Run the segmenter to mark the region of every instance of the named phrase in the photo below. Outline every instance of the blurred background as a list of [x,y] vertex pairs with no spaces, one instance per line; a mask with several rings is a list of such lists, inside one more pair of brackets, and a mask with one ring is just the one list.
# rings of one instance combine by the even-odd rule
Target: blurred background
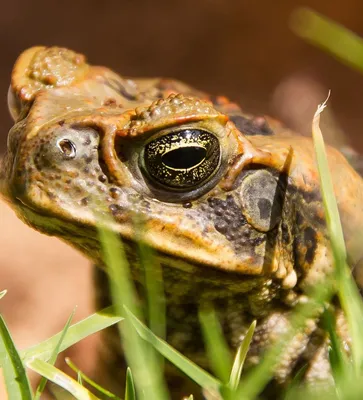
[[[318,103],[324,100],[330,88],[332,93],[329,103],[329,141],[349,144],[358,151],[363,151],[361,128],[363,124],[363,75],[358,71],[345,65],[327,53],[301,39],[291,29],[292,15],[300,7],[308,7],[337,22],[363,37],[363,2],[359,0],[346,0],[343,4],[326,0],[313,1],[225,0],[110,0],[100,1],[88,0],[38,1],[11,0],[3,3],[0,18],[0,115],[1,121],[0,152],[5,150],[7,133],[12,124],[7,110],[6,97],[12,66],[19,53],[33,45],[55,45],[68,47],[85,54],[91,63],[105,65],[124,75],[142,77],[155,76],[174,77],[207,92],[225,95],[240,104],[246,111],[257,114],[270,114],[298,131],[309,134],[312,116]],[[48,337],[61,329],[74,306],[79,305],[76,315],[78,319],[90,313],[92,308],[91,269],[87,261],[56,239],[44,237],[24,226],[4,204],[0,202],[0,290],[9,289],[8,293],[0,303],[0,308],[20,348],[33,344]],[[94,354],[90,343],[98,338],[90,338],[72,351],[75,362],[87,372],[94,366]],[[6,398],[0,391],[0,398]]]

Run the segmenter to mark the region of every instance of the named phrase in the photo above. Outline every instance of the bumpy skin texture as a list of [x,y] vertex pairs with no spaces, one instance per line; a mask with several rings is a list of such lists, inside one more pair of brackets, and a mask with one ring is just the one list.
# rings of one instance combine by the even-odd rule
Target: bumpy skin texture
[[[238,346],[252,320],[257,319],[258,323],[248,359],[249,364],[256,364],[267,346],[288,328],[290,311],[304,299],[309,288],[325,277],[332,267],[312,141],[291,132],[272,119],[247,115],[223,97],[212,98],[179,82],[165,79],[125,79],[106,68],[89,66],[83,57],[67,49],[36,47],[25,51],[15,63],[9,95],[9,106],[16,123],[9,133],[8,151],[1,164],[1,192],[24,221],[44,233],[58,236],[84,252],[98,265],[102,266],[94,213],[111,213],[113,220],[111,226],[124,240],[134,280],[142,293],[142,277],[135,254],[133,216],[137,213],[144,225],[143,240],[155,250],[163,269],[168,318],[167,341],[195,361],[207,367],[197,316],[198,307],[213,302],[232,350]],[[328,148],[328,154],[351,263],[356,265],[362,256],[356,233],[361,224],[363,212],[363,181],[338,151]],[[311,360],[304,378],[315,381],[329,379],[325,334],[320,330],[319,320],[309,321],[304,331],[296,336],[275,372],[275,381],[284,384],[305,359]],[[101,269],[97,272],[98,300],[100,305],[108,303],[107,281]],[[111,349],[119,342],[109,337],[108,341],[115,363],[122,363],[119,349]],[[195,132],[203,132],[202,141]]]

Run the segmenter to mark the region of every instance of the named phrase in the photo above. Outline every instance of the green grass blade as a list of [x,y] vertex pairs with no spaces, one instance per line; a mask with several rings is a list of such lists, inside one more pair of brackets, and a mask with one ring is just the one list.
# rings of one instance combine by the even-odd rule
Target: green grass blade
[[[118,325],[127,362],[133,372],[137,392],[139,399],[156,400],[168,399],[167,391],[163,375],[154,350],[143,341],[140,338],[136,333],[134,327],[129,320],[129,318],[125,318],[122,324]],[[110,285],[113,303],[116,308],[117,312],[121,315],[125,314],[123,306],[127,306],[135,315],[141,315],[139,304],[131,279],[128,262],[124,253],[123,245],[118,236],[99,223],[98,229],[104,258],[110,278]],[[105,216],[101,223],[107,222]]]
[[326,214],[325,216],[335,259],[337,271],[344,275],[345,271],[345,265],[347,257],[343,232],[341,224],[339,212],[334,192],[333,182],[331,177],[322,134],[319,125],[320,115],[326,106],[326,102],[325,102],[319,106],[313,120],[312,131],[320,179],[321,187],[321,192]]
[[144,271],[146,296],[147,300],[147,319],[149,328],[158,336],[165,339],[166,331],[166,306],[163,283],[162,271],[160,263],[156,257],[152,248],[145,243],[143,236],[145,231],[144,226],[144,222],[138,213],[133,216],[133,221],[136,234],[136,241],[138,245],[138,253],[140,260],[140,264]]
[[140,262],[144,269],[145,273],[145,285],[147,297],[147,308],[148,324],[151,330],[158,336],[165,339],[166,333],[166,308],[163,284],[162,273],[160,264],[155,257],[153,252],[149,247],[142,243],[140,237],[139,247]]
[[[147,306],[147,317],[148,325],[153,332],[158,336],[165,339],[166,333],[166,306],[161,266],[159,262],[156,258],[152,249],[142,242],[143,225],[135,217],[135,226],[138,233],[137,241],[138,243],[138,253],[140,260],[140,265],[144,272],[145,287]],[[164,368],[163,358],[155,351],[155,359],[158,364],[158,368],[161,372]]]
[[222,382],[227,383],[229,378],[229,374],[232,366],[231,354],[223,334],[219,321],[213,308],[209,307],[199,310],[199,319],[201,326],[206,350],[211,366],[213,372]]
[[4,290],[0,292],[0,299],[1,299],[6,295],[7,291],[8,290]]
[[[75,313],[76,307],[72,312],[67,321],[61,333],[59,340],[54,348],[54,349],[49,360],[49,364],[54,365],[56,361],[58,355],[60,351],[60,347],[63,341],[68,330]],[[44,390],[47,380],[43,376],[37,388],[34,396],[34,400],[36,400],[40,399],[41,394]]]
[[107,272],[110,279],[110,283],[114,286],[110,288],[115,292],[112,294],[115,298],[115,302],[114,307],[120,315],[124,314],[123,304],[129,307],[136,315],[141,316],[142,313],[140,308],[135,289],[132,284],[132,280],[127,259],[124,250],[123,245],[118,236],[118,235],[111,231],[106,227],[102,225],[100,220],[98,229],[102,248],[103,258],[107,267]]
[[341,341],[337,334],[336,327],[336,320],[335,316],[332,311],[328,309],[323,313],[323,319],[324,327],[329,334],[330,340],[329,358],[332,371],[335,382],[338,390],[340,382],[345,379],[349,379],[351,374],[351,370],[347,355],[346,354],[343,349]]
[[[352,339],[352,356],[354,368],[357,376],[361,376],[363,369],[363,344],[362,340],[363,334],[363,309],[360,294],[355,284],[347,273],[346,276],[343,280],[339,282],[338,291],[340,302],[347,318],[349,329]],[[347,265],[344,269],[348,270]]]
[[[69,327],[67,335],[61,344],[59,351],[63,351],[76,343],[92,334],[104,329],[117,323],[124,319],[120,316],[115,314],[113,307],[109,307],[96,313]],[[36,357],[46,361],[50,359],[53,350],[59,341],[62,334],[61,332],[57,334],[41,343],[24,350],[20,352],[21,357],[24,362],[26,362],[30,359]]]
[[332,180],[330,173],[323,137],[319,125],[320,119],[320,115],[326,106],[326,101],[318,107],[313,119],[312,130],[315,150],[320,178],[321,190],[324,206],[327,225],[331,243],[334,260],[338,286],[338,296],[347,319],[352,340],[352,355],[354,370],[357,377],[362,373],[363,363],[363,310],[361,298],[358,290],[355,284],[351,279],[350,272],[347,266],[347,257],[343,232],[342,228]]
[[48,362],[49,364],[54,365],[56,361],[58,355],[60,351],[60,347],[67,333],[75,313],[76,309],[75,307],[74,309],[66,322],[66,323],[62,331],[58,342],[52,353],[50,358]]
[[125,400],[136,400],[136,394],[133,377],[130,368],[127,368],[126,375],[126,381],[125,396]]
[[359,36],[335,22],[326,17],[306,8],[299,8],[293,15],[291,21],[291,27],[296,34],[309,42],[327,51],[346,64],[362,72],[363,70],[363,41]]
[[198,384],[203,388],[210,389],[218,391],[222,384],[221,382],[205,371],[169,345],[163,340],[159,338],[139,320],[137,318],[126,306],[125,309],[131,321],[141,338],[145,340],[154,346],[156,350],[177,367]]
[[84,381],[104,395],[112,399],[119,400],[120,400],[120,398],[98,384],[82,372],[68,357],[67,358],[66,356],[65,361],[70,368],[75,372],[77,373],[77,382],[81,384],[82,386],[82,381]]
[[0,316],[0,366],[2,369],[6,387],[9,400],[32,400],[32,394],[29,382],[23,364],[6,325],[1,315]]
[[39,359],[31,359],[26,364],[29,368],[66,390],[74,396],[78,400],[98,400],[100,399],[90,392],[76,381],[60,370],[53,366]]
[[284,400],[294,400],[296,395],[296,392],[300,390],[301,392],[302,384],[303,380],[304,382],[304,377],[306,372],[308,368],[308,364],[306,362],[296,373],[294,377],[292,378],[291,382],[288,386],[286,391],[285,392],[284,396]]
[[73,395],[66,391],[62,388],[54,384],[51,387],[49,384],[49,390],[55,400],[73,400],[75,399]]
[[231,390],[236,391],[239,384],[242,371],[244,363],[254,332],[256,325],[256,321],[253,321],[248,330],[244,338],[237,351],[233,364],[230,376],[229,382],[229,386]]

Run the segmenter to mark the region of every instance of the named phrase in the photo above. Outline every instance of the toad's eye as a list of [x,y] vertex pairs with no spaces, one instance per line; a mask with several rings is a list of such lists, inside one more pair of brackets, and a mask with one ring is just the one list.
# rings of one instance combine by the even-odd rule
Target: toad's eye
[[171,189],[185,191],[199,186],[210,179],[217,170],[220,164],[220,145],[217,137],[207,131],[196,129],[185,129],[179,131],[170,133],[151,140],[145,145],[140,160],[140,167],[144,174],[150,179],[161,185]]

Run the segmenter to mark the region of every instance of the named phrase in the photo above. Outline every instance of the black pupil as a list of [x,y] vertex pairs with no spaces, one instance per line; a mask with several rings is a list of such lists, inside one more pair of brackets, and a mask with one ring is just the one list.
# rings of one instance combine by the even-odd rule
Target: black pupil
[[197,165],[205,159],[206,155],[206,149],[201,147],[196,146],[192,147],[191,145],[187,147],[183,147],[172,150],[162,156],[162,162],[167,166],[173,169],[188,169],[193,167]]

